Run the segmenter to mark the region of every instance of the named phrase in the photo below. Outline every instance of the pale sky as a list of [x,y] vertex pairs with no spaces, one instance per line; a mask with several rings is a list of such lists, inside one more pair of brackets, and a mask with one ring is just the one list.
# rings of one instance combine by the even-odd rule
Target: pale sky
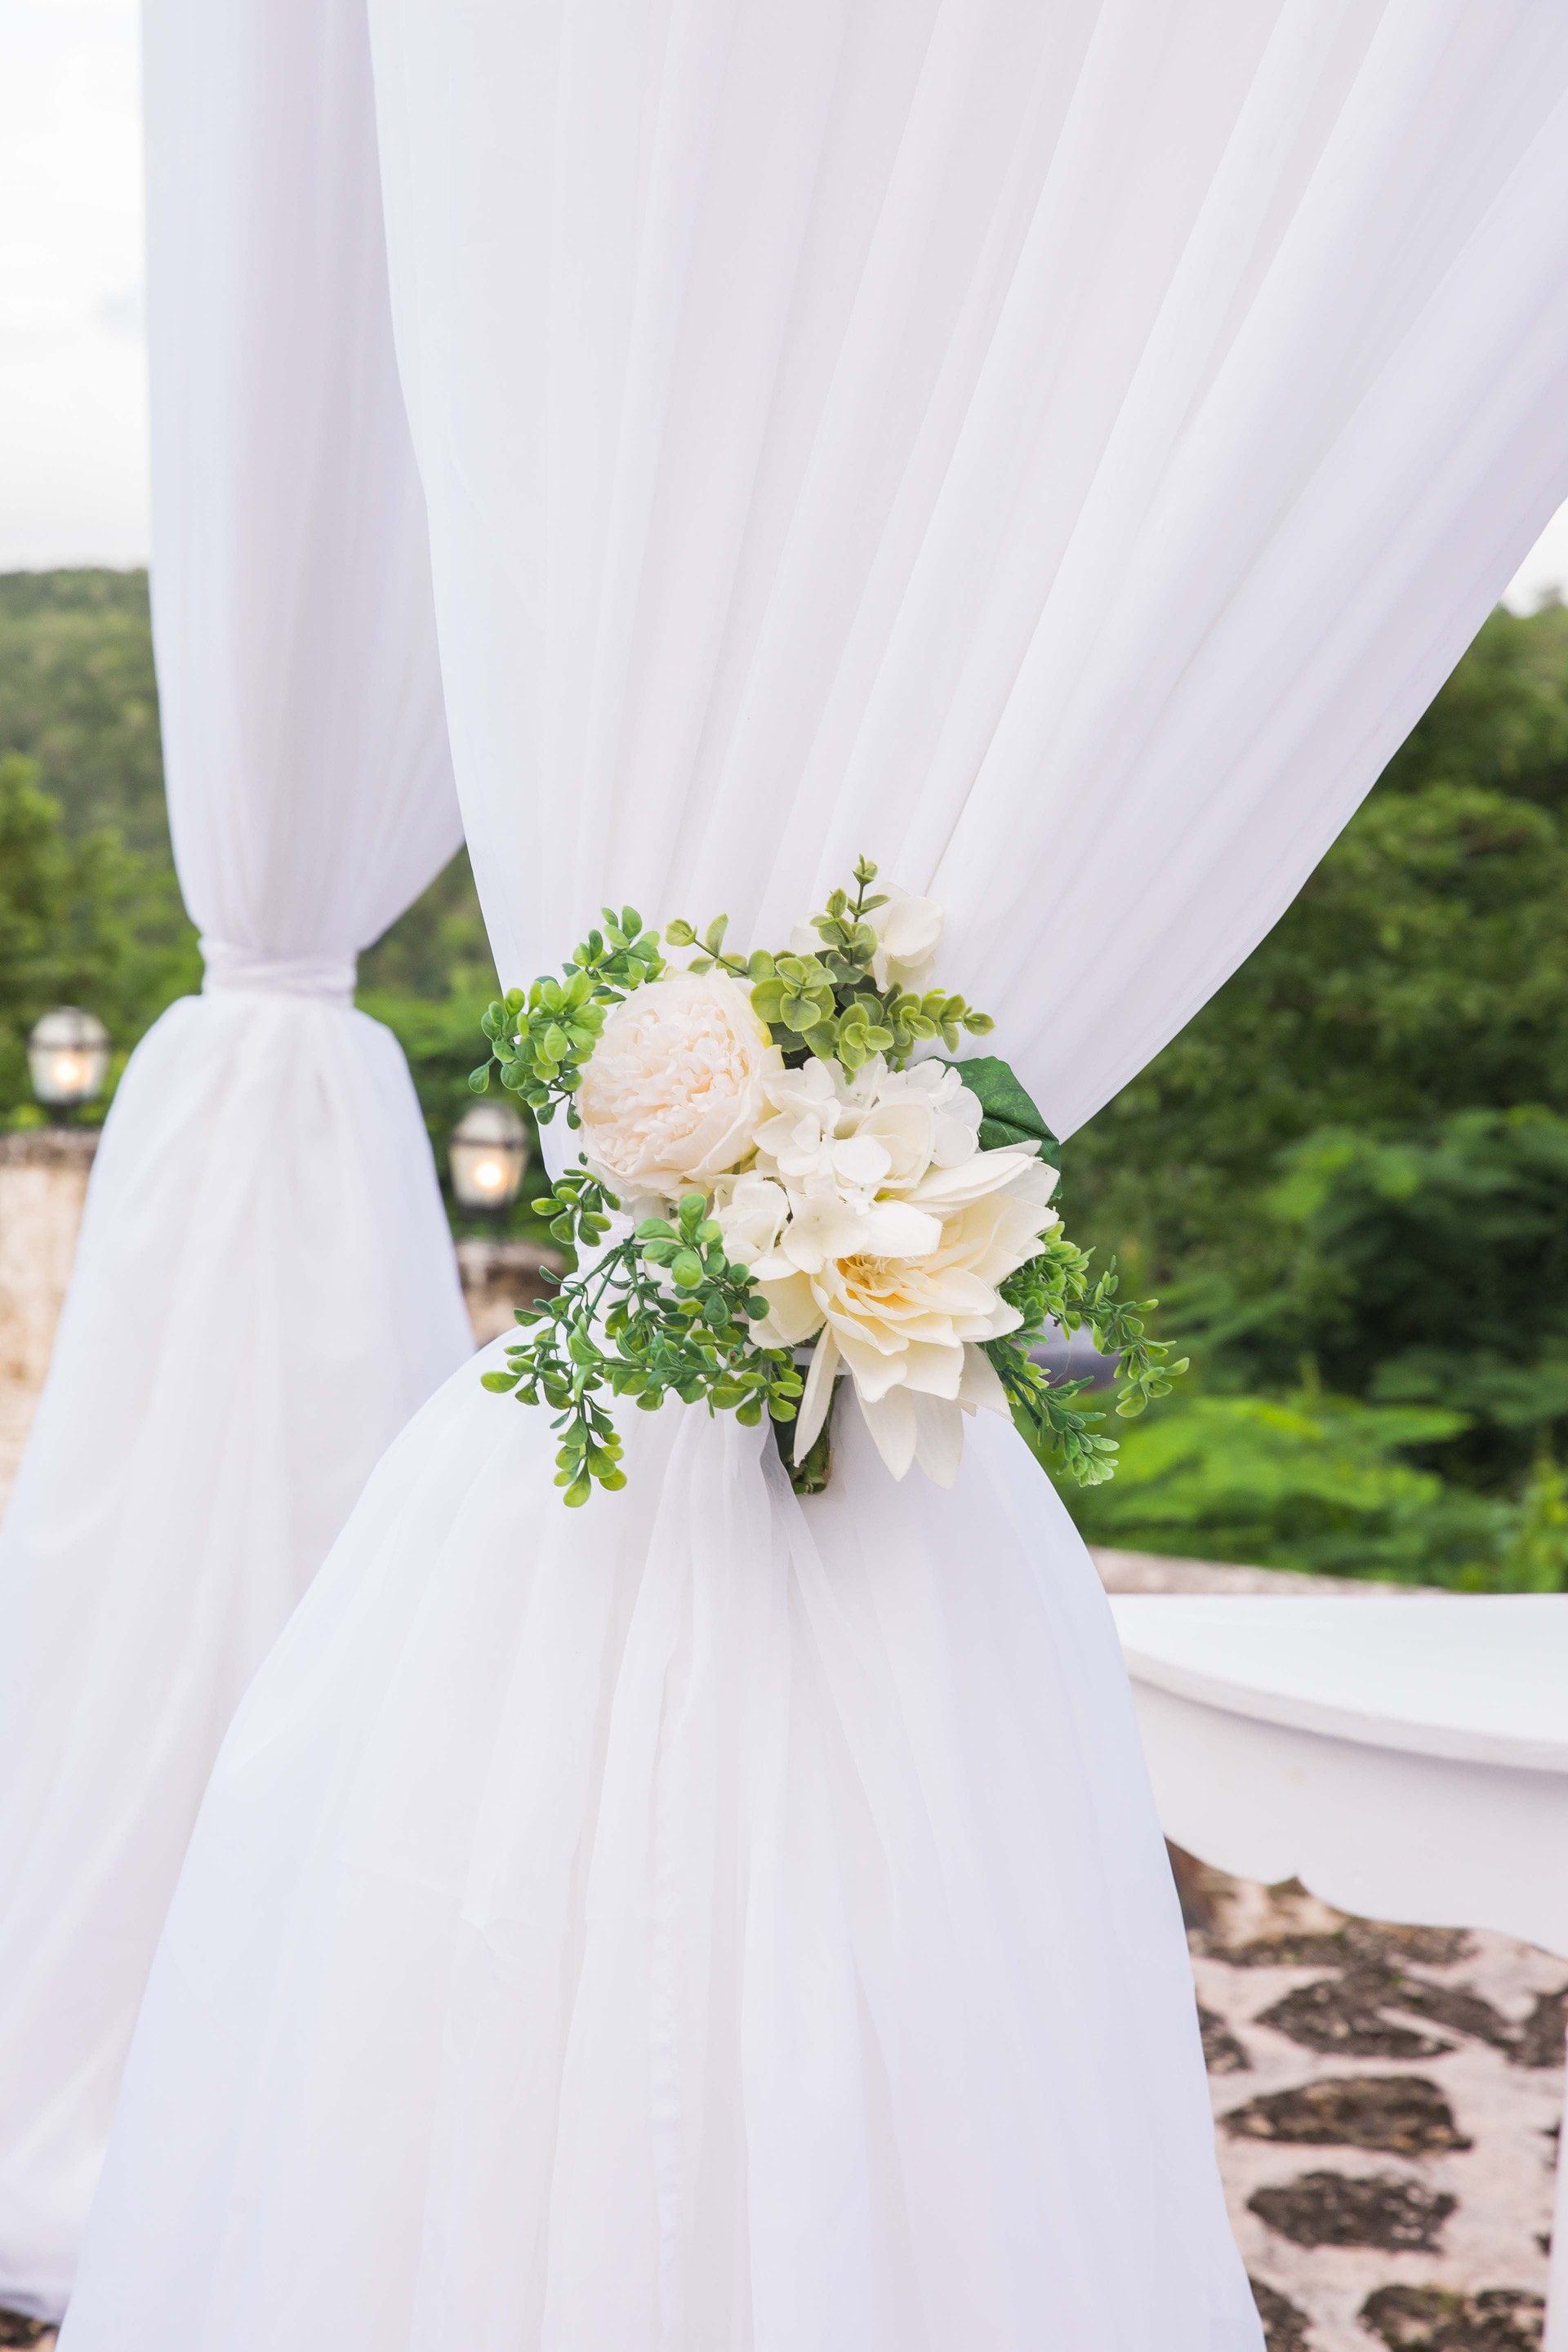
[[[137,68],[137,0],[0,0],[0,571],[80,563],[132,564],[144,561],[147,549],[146,398],[142,308],[140,133]],[[1509,591],[1509,603],[1529,611],[1549,589],[1568,586],[1568,506],[1551,521]]]
[[141,312],[141,169],[135,0],[0,0],[0,571],[74,562],[134,563],[146,558],[145,369]]

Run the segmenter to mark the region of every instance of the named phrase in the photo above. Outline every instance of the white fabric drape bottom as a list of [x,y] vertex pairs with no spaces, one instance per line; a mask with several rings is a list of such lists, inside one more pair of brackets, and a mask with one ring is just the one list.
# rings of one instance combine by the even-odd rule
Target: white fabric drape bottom
[[[338,1532],[388,1439],[472,1349],[435,1174],[407,1066],[393,1035],[347,1003],[353,971],[274,962],[265,972],[174,1004],[142,1042],[122,1080],[101,1144],[53,1364],[0,1544],[0,2303],[56,2316],[63,2308],[147,1971],[214,1757],[240,1696]],[[334,981],[337,998],[293,992]]]
[[849,1412],[833,1491],[798,1502],[763,1433],[675,1408],[630,1419],[627,1491],[568,1513],[550,1486],[548,1419],[479,1391],[475,1366],[450,1381],[384,1458],[335,1549],[238,1712],[205,1803],[139,2027],[63,2352],[1256,2352],[1261,2337],[1221,2201],[1186,1951],[1108,1608],[1062,1505],[1009,1428],[982,1419],[955,1492],[889,1481]]

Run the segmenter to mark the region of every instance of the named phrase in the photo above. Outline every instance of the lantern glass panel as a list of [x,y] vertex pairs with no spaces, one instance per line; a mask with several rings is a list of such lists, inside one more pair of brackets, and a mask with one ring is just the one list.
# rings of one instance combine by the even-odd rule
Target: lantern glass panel
[[37,1100],[47,1108],[71,1109],[93,1099],[101,1092],[108,1072],[110,1047],[108,1032],[95,1015],[75,1007],[59,1007],[43,1015],[34,1027],[26,1043],[30,1078]]
[[453,1196],[464,1210],[500,1212],[516,1201],[528,1161],[527,1133],[518,1114],[506,1103],[489,1103],[471,1106],[454,1129],[447,1150]]

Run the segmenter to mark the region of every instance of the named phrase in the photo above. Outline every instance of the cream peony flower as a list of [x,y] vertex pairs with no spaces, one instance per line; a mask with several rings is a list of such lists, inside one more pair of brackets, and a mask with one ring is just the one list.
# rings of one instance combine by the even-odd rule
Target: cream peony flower
[[[817,1335],[794,1444],[800,1459],[819,1432],[837,1372],[851,1376],[870,1432],[892,1475],[901,1477],[916,1459],[938,1484],[951,1485],[962,1453],[963,1412],[1009,1409],[999,1380],[979,1343],[1017,1328],[1017,1312],[998,1293],[1003,1280],[1037,1252],[1040,1238],[1058,1221],[1048,1202],[1057,1173],[1027,1150],[981,1151],[944,1081],[951,1071],[910,1088],[890,1083],[916,1079],[934,1065],[902,1073],[861,1073],[866,1100],[854,1104],[855,1083],[820,1064],[839,1108],[831,1122],[862,1115],[847,1141],[869,1144],[875,1133],[889,1162],[877,1193],[844,1179],[842,1142],[830,1132],[830,1102],[811,1066],[769,1084],[787,1134],[760,1129],[757,1172],[752,1181],[768,1187],[773,1235],[753,1217],[752,1231],[759,1244],[749,1260],[769,1307],[763,1344],[795,1345]],[[904,1122],[884,1132],[872,1125],[883,1105],[899,1108]],[[942,1117],[957,1119],[967,1139],[965,1151],[941,1128]],[[940,1135],[952,1150],[946,1165],[931,1147]],[[926,1123],[911,1144],[910,1107]],[[787,1198],[787,1223],[776,1217],[776,1199]]]
[[585,1160],[594,1174],[624,1200],[653,1196],[669,1202],[692,1190],[710,1190],[716,1179],[751,1157],[757,1125],[766,1108],[764,1089],[784,1069],[782,1057],[751,1004],[747,989],[721,971],[672,972],[638,989],[610,1012],[576,1096]]

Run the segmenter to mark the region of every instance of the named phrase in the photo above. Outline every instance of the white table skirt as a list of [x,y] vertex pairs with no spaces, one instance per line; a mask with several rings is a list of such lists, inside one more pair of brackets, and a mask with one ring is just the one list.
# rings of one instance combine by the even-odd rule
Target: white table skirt
[[[1174,1843],[1226,1873],[1270,1884],[1293,1874],[1321,1897],[1351,1913],[1410,1922],[1491,1928],[1568,1957],[1568,1596],[1321,1595],[1136,1595],[1113,1600],[1163,1823]],[[1568,2161],[1560,2166],[1545,2352],[1568,2352]]]

